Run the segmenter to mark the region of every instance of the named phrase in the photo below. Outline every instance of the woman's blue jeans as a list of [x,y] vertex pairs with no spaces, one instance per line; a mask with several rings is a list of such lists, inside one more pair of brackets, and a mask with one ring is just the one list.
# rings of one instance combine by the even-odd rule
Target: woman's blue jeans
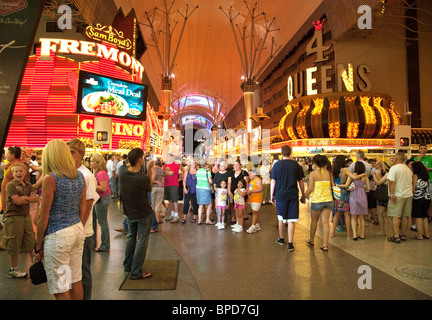
[[97,237],[97,223],[99,224],[101,231],[101,243],[99,247],[100,251],[109,251],[110,247],[110,235],[108,221],[108,208],[112,201],[111,194],[108,194],[102,198],[97,202],[95,204],[93,208],[93,228],[94,232],[93,237],[93,242],[95,246],[97,243],[96,239]]

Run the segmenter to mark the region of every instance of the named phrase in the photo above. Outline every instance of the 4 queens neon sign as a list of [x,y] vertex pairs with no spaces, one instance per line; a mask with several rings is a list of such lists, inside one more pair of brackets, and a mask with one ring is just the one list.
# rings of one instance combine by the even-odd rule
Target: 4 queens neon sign
[[131,69],[133,73],[136,73],[138,77],[137,81],[142,81],[144,70],[144,68],[140,62],[125,52],[121,51],[117,48],[113,47],[108,47],[104,44],[85,41],[81,41],[66,39],[56,39],[40,38],[41,48],[41,60],[50,60],[50,52],[65,54],[70,54],[91,56],[101,58],[109,59],[127,68]]

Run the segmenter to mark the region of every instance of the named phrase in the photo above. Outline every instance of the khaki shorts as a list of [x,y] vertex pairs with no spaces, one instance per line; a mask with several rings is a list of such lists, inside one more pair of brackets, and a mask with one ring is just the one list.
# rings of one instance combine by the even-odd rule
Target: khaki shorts
[[410,198],[396,198],[396,203],[395,203],[389,199],[387,207],[387,215],[390,217],[411,217],[412,209],[412,197],[408,197]]
[[14,216],[6,217],[5,222],[5,233],[4,237],[5,241],[5,248],[8,255],[16,255],[22,252],[31,252],[34,250],[35,240],[35,235],[32,221],[30,215],[16,215]]
[[81,222],[79,223],[50,234],[45,237],[44,248],[44,263],[47,276],[49,293],[52,294],[57,294],[69,291],[73,283],[79,282],[82,278],[82,258],[85,236],[84,229]]
[[261,203],[249,203],[249,205],[252,211],[259,211],[261,207]]

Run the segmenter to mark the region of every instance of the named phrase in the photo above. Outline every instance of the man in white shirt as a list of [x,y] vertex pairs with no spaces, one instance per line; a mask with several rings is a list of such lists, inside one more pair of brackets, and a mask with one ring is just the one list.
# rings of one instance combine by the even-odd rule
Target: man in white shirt
[[114,199],[118,198],[118,191],[116,187],[116,183],[115,183],[117,176],[116,172],[116,168],[114,160],[114,154],[110,154],[107,163],[107,171],[109,178],[109,182],[112,195],[113,200]]
[[93,230],[93,221],[92,212],[93,206],[100,198],[96,190],[97,181],[93,174],[82,164],[82,160],[85,154],[85,144],[81,141],[77,139],[71,139],[67,144],[71,152],[76,167],[84,176],[87,188],[86,199],[86,209],[83,221],[84,230],[86,237],[84,244],[83,258],[82,263],[82,282],[84,293],[84,300],[91,300],[92,282],[91,267],[90,269],[91,261],[91,253],[93,246],[92,240]]
[[[405,154],[402,152],[398,152],[395,156],[393,161],[396,164],[391,167],[387,176],[389,191],[389,200],[387,210],[388,217],[392,218],[393,232],[393,236],[387,239],[392,242],[399,243],[402,240],[406,240],[406,233],[409,222],[409,218],[411,218],[412,205],[413,189],[412,183],[413,179],[413,175],[412,171],[405,163]],[[399,228],[401,221],[402,218],[401,235],[399,235]]]

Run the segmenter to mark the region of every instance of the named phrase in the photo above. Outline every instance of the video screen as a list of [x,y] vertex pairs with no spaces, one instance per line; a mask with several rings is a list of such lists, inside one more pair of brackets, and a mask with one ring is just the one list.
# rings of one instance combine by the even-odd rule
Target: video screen
[[79,78],[77,105],[77,113],[81,113],[100,116],[112,117],[143,121],[146,121],[146,111],[148,88],[146,85],[136,83],[114,78],[104,76],[84,71],[80,71]]

